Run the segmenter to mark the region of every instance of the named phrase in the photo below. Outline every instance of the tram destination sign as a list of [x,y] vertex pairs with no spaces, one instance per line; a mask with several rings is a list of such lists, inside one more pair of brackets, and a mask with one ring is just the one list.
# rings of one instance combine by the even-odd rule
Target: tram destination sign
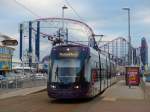
[[89,51],[88,48],[77,46],[78,47],[74,46],[76,47],[72,46],[74,47],[70,46],[72,47],[68,46],[58,46],[54,48],[53,48],[51,52],[51,56],[54,60],[55,59],[67,58],[65,59],[70,58],[79,58],[77,59],[82,58],[83,58],[89,55]]
[[79,56],[79,53],[77,52],[60,52],[59,55],[59,57],[64,57],[65,58],[66,57],[75,58]]

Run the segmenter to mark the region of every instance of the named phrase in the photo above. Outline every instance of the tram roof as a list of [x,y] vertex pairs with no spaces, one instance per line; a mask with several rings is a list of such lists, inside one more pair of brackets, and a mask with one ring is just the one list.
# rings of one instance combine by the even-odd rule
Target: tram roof
[[75,44],[61,44],[63,45],[54,46],[54,48],[59,47],[89,47],[87,45]]

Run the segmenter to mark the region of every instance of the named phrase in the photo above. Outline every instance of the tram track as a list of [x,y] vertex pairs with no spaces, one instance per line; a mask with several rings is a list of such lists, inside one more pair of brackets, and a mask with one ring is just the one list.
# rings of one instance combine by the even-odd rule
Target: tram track
[[[105,92],[91,99],[86,99],[62,100],[58,100],[50,98],[48,96],[46,91],[41,91],[43,92],[39,92],[23,96],[14,97],[0,100],[0,112],[101,112],[128,112],[148,112],[150,111],[150,107],[149,106],[150,102],[149,102],[145,100],[135,100],[131,99],[123,100],[117,100],[113,101],[109,100],[104,100],[102,99],[106,96],[103,95]],[[113,87],[115,86],[119,87],[118,83],[115,84],[111,86],[114,86],[105,91],[117,91],[117,88]],[[136,105],[136,109],[131,107],[135,107]]]

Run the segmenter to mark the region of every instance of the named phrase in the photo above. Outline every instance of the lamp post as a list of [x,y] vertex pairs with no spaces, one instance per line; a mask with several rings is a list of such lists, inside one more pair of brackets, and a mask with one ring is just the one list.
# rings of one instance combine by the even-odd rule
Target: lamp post
[[67,9],[68,9],[68,7],[64,5],[62,8],[62,31],[61,32],[63,36],[63,39],[65,34],[65,40],[67,41],[65,41],[67,44],[68,38],[66,35],[67,32],[65,31],[64,26],[64,10]]
[[129,41],[128,46],[128,65],[131,65],[132,59],[131,45],[131,41],[130,30],[130,8],[123,8],[123,10],[126,10],[128,14],[128,43]]
[[64,31],[64,10],[69,8],[64,5],[62,8],[62,21],[63,19],[62,24],[62,28]]

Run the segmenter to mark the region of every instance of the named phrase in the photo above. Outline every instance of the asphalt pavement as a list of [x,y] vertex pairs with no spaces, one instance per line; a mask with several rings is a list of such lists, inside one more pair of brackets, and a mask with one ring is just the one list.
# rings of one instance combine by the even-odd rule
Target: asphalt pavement
[[118,83],[109,88],[102,94],[92,99],[82,100],[84,99],[76,100],[58,100],[50,98],[48,96],[46,91],[34,93],[35,94],[30,94],[23,96],[18,96],[10,98],[2,99],[0,101],[0,112],[150,112],[150,101],[144,99],[144,93],[141,87],[132,87],[130,88],[124,84],[124,81],[119,81]]

